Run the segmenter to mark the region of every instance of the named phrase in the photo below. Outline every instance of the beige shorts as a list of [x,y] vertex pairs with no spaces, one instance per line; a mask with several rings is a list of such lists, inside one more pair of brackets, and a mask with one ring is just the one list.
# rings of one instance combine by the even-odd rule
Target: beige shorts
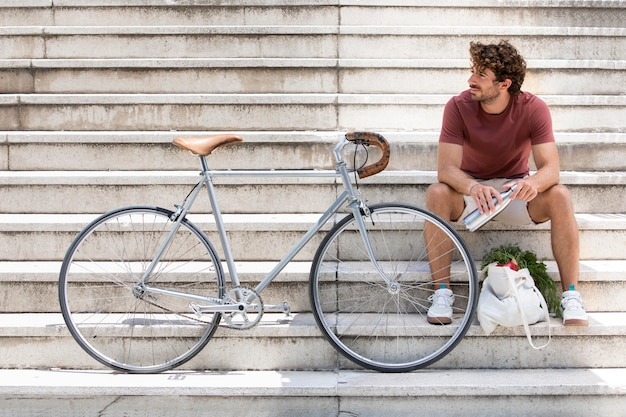
[[[491,220],[494,221],[514,225],[531,225],[536,224],[531,218],[528,212],[527,202],[515,199],[504,210]],[[477,181],[482,184],[491,186],[499,191],[503,191],[502,186],[505,184],[515,180],[503,178],[496,178],[498,179],[478,180]],[[468,215],[477,208],[472,196],[464,196],[465,204],[465,209],[457,221],[460,222]]]

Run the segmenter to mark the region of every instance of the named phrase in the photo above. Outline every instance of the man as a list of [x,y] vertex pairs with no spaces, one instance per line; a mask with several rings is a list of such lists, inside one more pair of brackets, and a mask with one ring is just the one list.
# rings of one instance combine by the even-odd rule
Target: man
[[[494,197],[501,203],[500,192],[509,189],[516,184],[511,204],[493,219],[506,223],[522,225],[551,221],[551,241],[553,254],[558,266],[564,293],[561,304],[564,324],[587,326],[588,320],[578,290],[579,238],[573,205],[568,189],[559,183],[559,159],[553,134],[551,116],[547,105],[537,97],[521,90],[526,70],[526,63],[515,48],[505,40],[497,44],[470,43],[471,67],[469,89],[448,101],[445,107],[438,151],[438,182],[428,187],[427,196],[427,208],[447,221],[459,221],[476,208],[482,213],[495,211]],[[442,258],[443,246],[434,244],[429,252],[433,277],[437,288],[431,299],[433,303],[428,312],[428,322],[435,324],[447,324],[451,322],[454,296],[449,286],[450,259]],[[537,169],[531,176],[528,161],[531,150]],[[438,239],[433,228],[426,227],[426,239]]]

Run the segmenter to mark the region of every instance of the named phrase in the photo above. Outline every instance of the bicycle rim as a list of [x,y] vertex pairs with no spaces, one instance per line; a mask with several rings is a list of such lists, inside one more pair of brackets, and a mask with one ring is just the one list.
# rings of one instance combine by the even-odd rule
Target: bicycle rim
[[[62,265],[59,281],[59,295],[61,310],[69,331],[81,347],[95,359],[113,369],[136,373],[160,372],[179,366],[193,357],[204,347],[215,331],[220,320],[220,314],[194,314],[194,301],[174,296],[147,292],[137,285],[173,225],[170,219],[171,211],[155,207],[128,207],[107,213],[88,225],[76,238],[68,250]],[[212,245],[198,228],[184,219],[181,226],[150,276],[149,285],[162,289],[218,298],[222,298],[224,290],[224,275],[218,257]]]
[[[385,274],[398,284],[397,290],[391,290],[370,261],[353,215],[348,215],[329,231],[317,251],[310,274],[310,295],[313,312],[320,329],[331,344],[344,356],[360,366],[382,372],[406,372],[427,366],[443,358],[460,342],[471,324],[478,295],[478,286],[476,268],[466,245],[457,232],[441,219],[426,210],[410,205],[391,203],[370,206],[371,216],[364,218],[374,255]],[[425,239],[424,228],[429,223],[435,232],[432,236],[443,237],[448,247],[444,255],[452,258],[450,272],[445,274],[455,295],[452,323],[447,325],[432,325],[427,322],[427,311],[431,304],[429,298],[439,286],[432,276],[428,252],[435,253],[434,238]]]

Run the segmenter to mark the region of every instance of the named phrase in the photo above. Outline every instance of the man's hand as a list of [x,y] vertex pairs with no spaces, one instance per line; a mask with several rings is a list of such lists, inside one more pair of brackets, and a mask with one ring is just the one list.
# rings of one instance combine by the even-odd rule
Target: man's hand
[[[502,202],[502,199],[500,195],[500,192],[493,187],[477,183],[470,187],[470,195],[473,199],[478,209],[481,214],[488,213],[495,211],[495,205],[493,199],[496,198],[498,204]],[[513,182],[509,185],[512,186]]]
[[538,194],[538,190],[536,186],[532,182],[527,179],[521,179],[502,185],[505,191],[510,189],[513,185],[517,184],[516,188],[511,196],[512,199],[516,199],[524,201],[529,202],[535,198]]

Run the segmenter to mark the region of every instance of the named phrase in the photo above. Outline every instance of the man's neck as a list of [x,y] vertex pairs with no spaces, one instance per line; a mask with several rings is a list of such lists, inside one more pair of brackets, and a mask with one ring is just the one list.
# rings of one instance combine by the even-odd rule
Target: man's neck
[[494,99],[489,101],[485,101],[480,103],[483,110],[488,114],[493,115],[497,115],[503,113],[506,109],[510,101],[511,97],[508,92],[504,92]]

